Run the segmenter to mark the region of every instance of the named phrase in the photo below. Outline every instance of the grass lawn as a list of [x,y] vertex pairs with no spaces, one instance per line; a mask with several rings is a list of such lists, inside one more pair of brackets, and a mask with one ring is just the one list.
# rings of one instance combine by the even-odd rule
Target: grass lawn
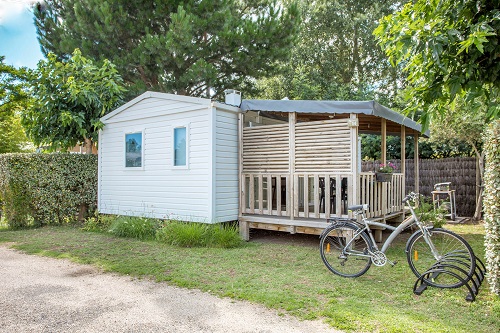
[[[183,287],[200,289],[216,295],[247,300],[305,319],[322,319],[338,329],[347,331],[366,332],[490,332],[500,330],[500,297],[491,294],[485,281],[475,302],[465,302],[466,288],[442,290],[431,288],[418,297],[411,292],[416,278],[407,265],[404,247],[408,234],[391,246],[387,254],[389,259],[398,261],[397,266],[373,267],[364,275],[355,279],[341,278],[330,273],[320,259],[318,247],[255,241],[235,249],[199,248],[181,248],[149,241],[121,238],[99,233],[84,232],[74,227],[47,227],[39,229],[15,231],[1,230],[0,242],[13,242],[13,247],[29,253],[68,259],[78,262],[95,265],[105,270],[138,277],[146,277]],[[482,225],[446,225],[445,227],[461,234],[470,242],[478,257],[484,258],[483,238],[484,230]]]

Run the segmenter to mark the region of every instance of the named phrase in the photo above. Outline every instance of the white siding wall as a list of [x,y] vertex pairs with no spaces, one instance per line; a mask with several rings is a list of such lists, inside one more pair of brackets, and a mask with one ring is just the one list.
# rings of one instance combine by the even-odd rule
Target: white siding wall
[[[209,145],[210,129],[210,101],[205,105],[151,97],[142,100],[108,119],[100,137],[99,148],[100,161],[99,170],[99,210],[103,213],[166,218],[176,218],[187,221],[210,222],[209,195],[211,177],[210,160],[211,149]],[[143,131],[144,167],[141,171],[124,167],[124,132]],[[189,169],[174,169],[172,148],[173,128],[179,125],[189,125]]]
[[229,112],[217,110],[216,114],[215,125],[216,132],[215,141],[215,172],[216,176],[215,191],[215,197],[216,201],[215,212],[216,220],[220,222],[238,220],[239,187],[238,186],[238,114],[234,112]]

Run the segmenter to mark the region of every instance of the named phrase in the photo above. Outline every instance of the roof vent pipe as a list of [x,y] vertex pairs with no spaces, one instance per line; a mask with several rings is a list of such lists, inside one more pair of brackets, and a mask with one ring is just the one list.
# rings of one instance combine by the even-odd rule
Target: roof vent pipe
[[224,91],[225,97],[225,103],[231,105],[239,107],[241,103],[241,92],[233,89],[228,89]]

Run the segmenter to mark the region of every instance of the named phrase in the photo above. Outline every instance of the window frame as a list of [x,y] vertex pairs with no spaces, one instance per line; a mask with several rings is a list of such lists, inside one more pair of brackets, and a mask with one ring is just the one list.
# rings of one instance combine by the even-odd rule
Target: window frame
[[[144,129],[139,129],[141,130],[133,130],[127,131],[123,133],[123,142],[122,140],[123,148],[123,166],[124,170],[144,170],[145,160],[144,158],[145,154],[144,155],[145,149],[145,136]],[[127,135],[131,135],[132,134],[141,134],[141,166],[127,166]]]
[[[189,169],[189,152],[190,148],[189,139],[190,131],[189,127],[189,123],[178,123],[172,125],[171,135],[172,143],[171,159],[172,159],[171,165],[173,169]],[[176,129],[180,129],[178,128],[185,128],[186,145],[185,152],[185,165],[175,165],[175,137]]]

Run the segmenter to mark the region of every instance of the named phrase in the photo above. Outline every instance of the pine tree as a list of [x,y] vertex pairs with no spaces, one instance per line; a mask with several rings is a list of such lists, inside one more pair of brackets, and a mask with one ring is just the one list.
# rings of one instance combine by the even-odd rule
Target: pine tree
[[206,0],[46,0],[45,4],[36,6],[35,12],[38,35],[44,53],[52,52],[62,59],[69,58],[75,48],[79,48],[84,56],[96,60],[108,59],[114,63],[134,94],[147,90],[176,93],[186,95],[216,97],[229,87],[248,91],[256,79],[274,72],[276,62],[287,58],[297,30],[298,10],[296,5],[283,7],[273,0],[222,0],[218,1]]

